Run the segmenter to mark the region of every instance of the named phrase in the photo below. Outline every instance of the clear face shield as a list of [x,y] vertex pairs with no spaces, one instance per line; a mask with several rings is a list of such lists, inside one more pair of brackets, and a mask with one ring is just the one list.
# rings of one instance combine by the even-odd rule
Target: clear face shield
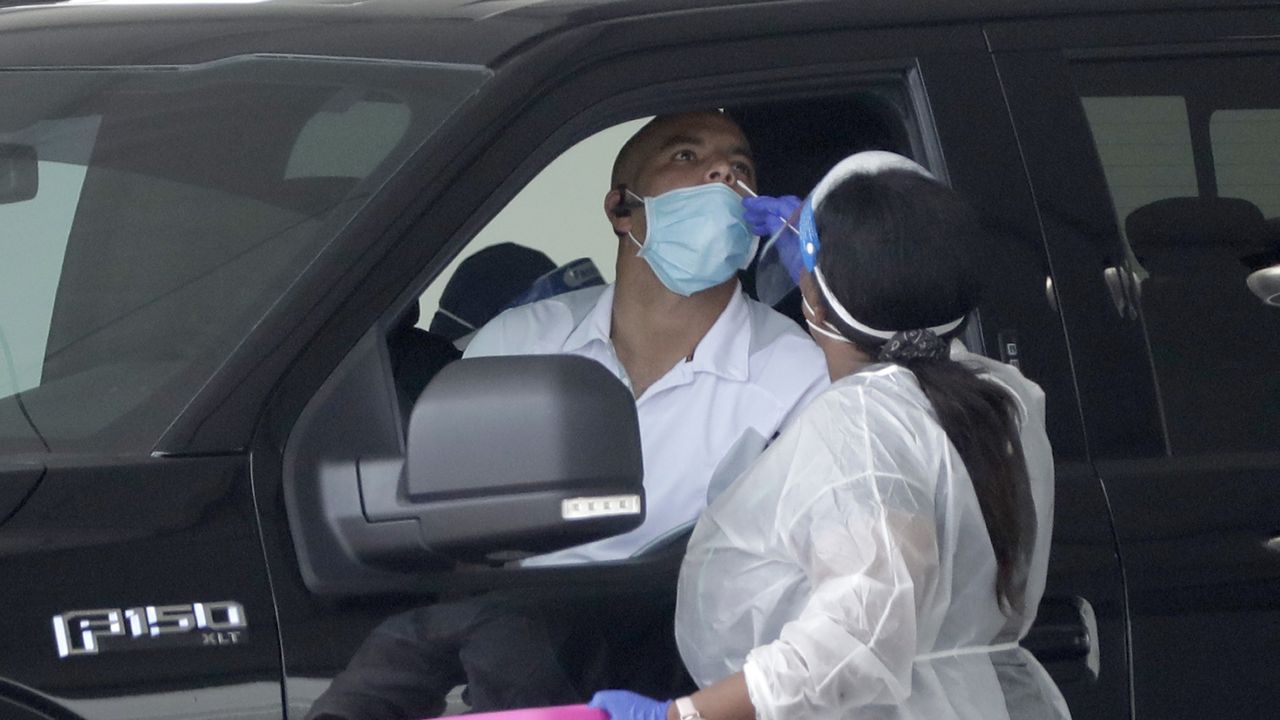
[[[790,292],[797,287],[804,265],[800,255],[800,236],[799,231],[802,205],[792,210],[787,216],[773,213],[786,211],[769,209],[769,219],[764,222],[770,226],[780,223],[770,235],[761,238],[762,245],[756,266],[755,281],[757,300],[774,307]],[[753,199],[759,197],[754,190],[740,180],[735,184]],[[751,221],[759,225],[762,221],[758,217]]]
[[779,229],[764,241],[757,265],[755,279],[758,301],[774,307],[794,289],[798,287],[799,279],[805,268],[801,254],[799,227],[802,205],[790,215]]

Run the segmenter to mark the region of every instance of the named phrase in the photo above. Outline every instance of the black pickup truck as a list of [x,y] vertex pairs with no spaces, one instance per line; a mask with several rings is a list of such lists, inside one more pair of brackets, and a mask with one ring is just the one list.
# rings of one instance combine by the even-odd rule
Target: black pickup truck
[[[623,561],[563,568],[506,567],[501,560],[625,531],[634,516],[591,513],[590,498],[641,496],[634,407],[616,379],[589,362],[564,358],[465,360],[428,325],[459,262],[481,247],[516,240],[560,262],[612,253],[598,233],[609,160],[636,121],[661,113],[718,106],[733,112],[753,141],[765,194],[804,193],[832,159],[872,145],[912,156],[975,202],[991,231],[985,298],[965,337],[970,348],[1017,365],[1045,389],[1057,470],[1056,516],[1048,590],[1027,644],[1052,673],[1076,718],[1272,718],[1280,704],[1280,84],[1280,2],[1066,0],[1059,2],[840,0],[295,0],[176,2],[0,2],[0,609],[0,719],[301,718],[373,627],[394,612],[488,589],[623,594],[655,608],[671,602],[682,549],[678,541]],[[586,497],[579,520],[558,510]],[[674,653],[651,656],[679,671]]]

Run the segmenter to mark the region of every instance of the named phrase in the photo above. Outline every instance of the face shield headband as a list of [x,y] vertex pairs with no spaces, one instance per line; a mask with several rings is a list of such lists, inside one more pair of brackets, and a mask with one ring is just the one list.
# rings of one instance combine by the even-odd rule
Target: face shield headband
[[[931,180],[937,180],[926,169],[909,159],[897,154],[883,151],[867,151],[855,154],[843,160],[827,173],[804,202],[799,223],[799,237],[801,256],[806,269],[813,273],[820,291],[828,306],[847,326],[871,338],[887,341],[899,333],[918,329],[888,330],[874,328],[857,320],[835,297],[817,263],[817,257],[821,244],[814,217],[816,207],[820,206],[832,188],[847,179],[859,175],[872,175],[889,170],[901,170],[918,174]],[[966,320],[963,316],[952,321],[924,329],[941,336],[958,328]]]
[[[862,334],[881,340],[890,340],[902,330],[884,330],[873,328],[855,319],[839,302],[829,288],[820,268],[815,268],[814,275],[818,286],[827,304],[845,324]],[[958,328],[966,320],[963,316],[950,322],[935,326],[923,328],[932,332],[940,337]]]

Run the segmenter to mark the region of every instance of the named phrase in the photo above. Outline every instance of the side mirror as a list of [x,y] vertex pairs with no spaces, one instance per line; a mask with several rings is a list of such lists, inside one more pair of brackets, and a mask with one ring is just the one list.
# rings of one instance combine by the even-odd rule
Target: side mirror
[[357,471],[366,527],[344,539],[364,562],[389,568],[420,566],[425,556],[477,562],[505,561],[597,540],[636,528],[644,520],[643,467],[635,405],[630,392],[611,373],[594,361],[572,356],[524,356],[461,360],[447,366],[430,382],[412,410],[405,459],[359,459]]
[[33,199],[38,192],[38,157],[34,146],[20,144],[0,143],[0,204],[16,203]]
[[1264,304],[1275,307],[1280,307],[1280,265],[1275,265],[1257,270],[1248,275],[1246,281],[1248,287]]

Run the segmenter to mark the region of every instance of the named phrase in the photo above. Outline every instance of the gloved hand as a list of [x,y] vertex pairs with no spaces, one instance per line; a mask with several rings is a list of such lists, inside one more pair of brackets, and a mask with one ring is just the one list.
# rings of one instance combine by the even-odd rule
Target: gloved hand
[[778,197],[762,196],[743,198],[744,218],[752,233],[758,236],[767,238],[773,236],[802,204],[801,198],[790,195]]
[[595,693],[588,705],[593,708],[601,709],[608,713],[610,720],[666,720],[671,701],[659,701],[633,692],[622,690],[603,690]]
[[[784,268],[791,285],[787,286],[779,273],[775,283],[778,287],[776,300],[780,300],[786,289],[797,285],[804,267],[799,248],[799,236],[790,228],[784,228],[785,224],[802,204],[802,199],[795,196],[772,197],[768,196],[743,198],[744,218],[752,233],[773,240],[772,244],[766,246],[766,252],[762,253],[761,266],[777,262]],[[769,274],[762,268],[757,268],[757,281],[760,282],[761,276]]]

